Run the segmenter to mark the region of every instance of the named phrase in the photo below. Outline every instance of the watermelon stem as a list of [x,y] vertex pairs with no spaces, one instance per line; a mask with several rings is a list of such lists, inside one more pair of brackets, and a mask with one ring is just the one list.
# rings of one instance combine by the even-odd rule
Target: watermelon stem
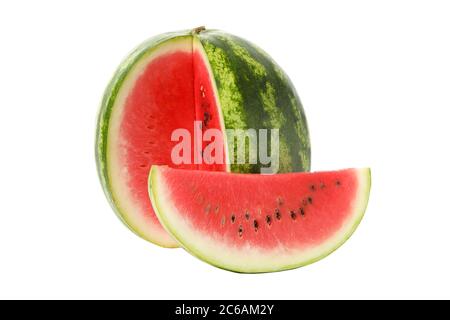
[[201,32],[206,30],[205,26],[200,26],[198,27],[193,29],[192,32],[194,34],[199,34]]

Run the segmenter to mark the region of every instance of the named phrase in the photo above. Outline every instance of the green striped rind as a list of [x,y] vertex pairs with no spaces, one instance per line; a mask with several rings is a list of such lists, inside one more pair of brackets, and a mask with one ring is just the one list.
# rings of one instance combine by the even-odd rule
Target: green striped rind
[[181,31],[162,34],[149,39],[132,51],[124,61],[120,65],[107,87],[104,94],[97,119],[97,124],[95,148],[95,153],[98,175],[102,185],[104,192],[114,211],[121,221],[133,232],[144,239],[149,240],[145,236],[141,234],[126,221],[125,214],[121,209],[119,204],[112,191],[108,169],[108,163],[107,159],[108,149],[108,134],[111,116],[118,94],[125,80],[132,70],[140,60],[146,57],[156,50],[160,44],[162,44],[173,39],[177,39],[181,37],[191,37],[191,31]]
[[[205,30],[198,35],[206,53],[215,79],[226,129],[270,129],[275,128],[280,130],[280,166],[278,172],[310,171],[310,146],[308,128],[302,105],[292,84],[287,76],[277,64],[261,49],[246,40],[215,30]],[[234,172],[250,172],[259,173],[263,165],[259,163],[255,165],[241,165],[233,164],[230,169]]]

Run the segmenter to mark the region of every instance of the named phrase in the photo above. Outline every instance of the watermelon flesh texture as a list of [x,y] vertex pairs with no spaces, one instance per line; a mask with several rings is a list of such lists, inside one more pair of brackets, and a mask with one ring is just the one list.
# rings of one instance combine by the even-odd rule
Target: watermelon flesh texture
[[[179,141],[171,141],[172,132],[176,129],[185,129],[194,137],[194,121],[199,121],[203,124],[201,128],[203,131],[209,128],[221,129],[213,86],[209,77],[207,66],[200,53],[192,52],[192,39],[188,39],[180,40],[174,44],[169,43],[161,47],[140,70],[125,100],[120,120],[117,141],[119,141],[112,156],[121,174],[117,179],[121,181],[113,185],[126,187],[116,193],[124,198],[120,202],[130,206],[123,211],[128,213],[127,223],[143,237],[164,246],[173,247],[177,244],[164,232],[155,215],[148,196],[147,184],[150,167],[155,164],[163,164],[176,168],[226,171],[226,164],[194,164],[194,152],[191,153],[191,164],[173,164],[171,157],[171,150]],[[194,150],[194,138],[190,147]]]
[[278,271],[299,267],[316,261],[332,252],[347,240],[358,225],[366,209],[370,187],[370,169],[352,169],[330,172],[308,173],[293,173],[273,175],[258,175],[178,170],[156,166],[151,169],[149,180],[149,191],[152,202],[160,221],[174,238],[191,253],[203,260],[218,267],[238,272],[252,273]]

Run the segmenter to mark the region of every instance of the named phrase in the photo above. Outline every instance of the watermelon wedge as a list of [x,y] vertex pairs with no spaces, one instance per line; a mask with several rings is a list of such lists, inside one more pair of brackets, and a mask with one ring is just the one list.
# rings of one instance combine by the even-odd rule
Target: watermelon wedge
[[368,201],[371,180],[369,169],[348,169],[339,171],[311,173],[292,173],[273,175],[255,175],[172,169],[165,166],[152,166],[149,178],[149,194],[159,220],[168,232],[188,251],[195,256],[217,267],[237,272],[252,273],[270,272],[291,269],[306,265],[323,258],[341,246],[353,233],[363,217]]
[[179,141],[172,140],[173,131],[181,129],[194,136],[196,123],[201,123],[201,130],[216,129],[223,133],[229,129],[244,129],[278,128],[280,133],[280,151],[279,172],[308,171],[310,167],[310,151],[308,130],[303,109],[294,87],[279,66],[263,51],[247,41],[220,31],[199,29],[168,33],[151,38],[130,54],[119,67],[105,92],[98,119],[96,141],[96,157],[99,176],[106,195],[118,217],[133,231],[144,239],[164,247],[176,247],[177,243],[164,231],[155,214],[148,197],[147,180],[151,165],[167,165],[173,168],[254,173],[259,173],[263,164],[230,164],[226,142],[223,152],[225,158],[222,163],[195,162],[196,155],[202,157],[206,144],[196,145],[191,140],[192,153],[187,155],[188,163],[176,163],[172,161],[172,152]]

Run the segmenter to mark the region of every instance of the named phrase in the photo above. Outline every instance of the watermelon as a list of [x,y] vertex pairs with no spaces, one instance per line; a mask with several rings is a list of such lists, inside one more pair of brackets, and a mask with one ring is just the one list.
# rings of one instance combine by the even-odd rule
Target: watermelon
[[227,142],[223,147],[224,161],[213,163],[195,160],[201,158],[208,142],[197,144],[191,140],[192,152],[184,163],[173,162],[171,155],[178,142],[171,139],[175,129],[182,129],[193,136],[197,130],[217,129],[222,133],[229,129],[279,129],[279,172],[308,171],[310,167],[310,148],[307,124],[303,109],[294,87],[279,66],[262,50],[249,42],[238,37],[220,31],[199,29],[168,33],[151,38],[131,53],[119,67],[106,90],[98,117],[96,140],[96,157],[99,176],[105,193],[117,215],[130,229],[143,238],[164,247],[177,247],[176,241],[170,237],[159,223],[148,197],[147,180],[151,165],[167,165],[174,168],[213,171],[226,171],[246,173],[259,173],[265,165],[259,161],[255,163],[233,164],[229,158],[231,154]]
[[340,246],[351,236],[363,217],[368,201],[370,186],[370,169],[349,169],[331,172],[305,173],[291,173],[272,175],[258,175],[172,169],[165,166],[153,166],[149,178],[149,193],[158,218],[170,234],[188,251],[199,258],[217,267],[237,272],[252,273],[270,272],[290,269],[306,265],[325,257]]

